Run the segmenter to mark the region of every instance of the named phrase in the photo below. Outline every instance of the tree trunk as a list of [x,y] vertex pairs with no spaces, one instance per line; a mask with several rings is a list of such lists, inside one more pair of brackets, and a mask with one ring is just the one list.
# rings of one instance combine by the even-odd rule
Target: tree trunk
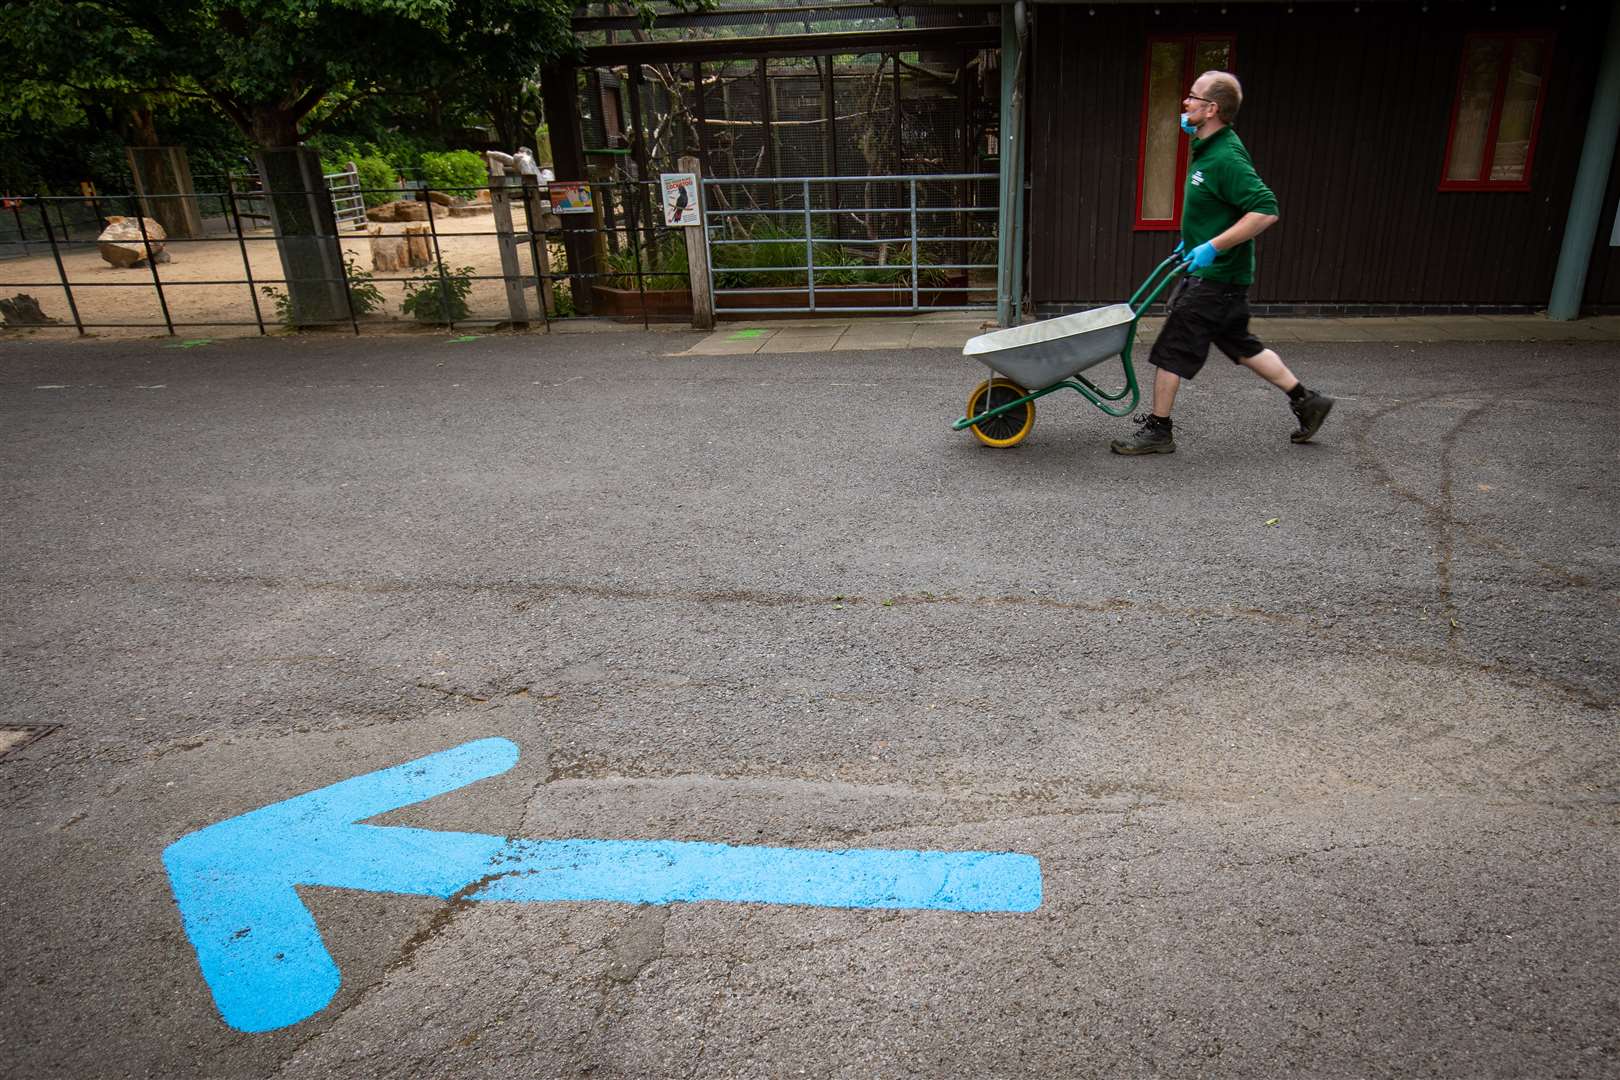
[[290,304],[289,321],[296,326],[330,325],[349,322],[351,314],[340,244],[332,204],[317,154],[288,142],[280,147],[261,147],[256,156],[277,240],[277,245]]
[[128,110],[125,126],[126,145],[141,147],[154,147],[162,145],[155,127],[153,110],[149,107],[136,107]]

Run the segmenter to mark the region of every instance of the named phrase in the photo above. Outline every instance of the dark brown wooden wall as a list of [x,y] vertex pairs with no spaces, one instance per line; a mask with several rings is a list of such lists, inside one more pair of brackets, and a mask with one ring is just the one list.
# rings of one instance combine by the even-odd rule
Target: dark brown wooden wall
[[[1177,240],[1175,233],[1132,230],[1146,42],[1154,34],[1233,33],[1246,99],[1236,127],[1280,203],[1282,220],[1259,240],[1255,303],[1335,305],[1546,305],[1591,100],[1607,5],[1571,0],[1565,12],[1550,4],[1518,10],[1503,2],[1494,16],[1479,4],[1365,4],[1360,15],[1339,4],[1327,11],[1258,4],[1176,6],[1050,5],[1034,7],[1029,106],[1028,294],[1038,305],[1083,305],[1122,301]],[[1529,192],[1438,192],[1464,33],[1492,29],[1552,29],[1557,35]],[[1620,304],[1620,250],[1606,247],[1619,179],[1611,184],[1587,290],[1587,303]]]

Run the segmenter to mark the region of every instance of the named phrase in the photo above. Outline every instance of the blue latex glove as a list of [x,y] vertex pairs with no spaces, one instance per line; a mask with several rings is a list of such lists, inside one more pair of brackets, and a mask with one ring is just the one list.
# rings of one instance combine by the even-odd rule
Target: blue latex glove
[[1212,265],[1219,253],[1208,241],[1193,248],[1186,256],[1186,265],[1192,270],[1202,269]]
[[1179,241],[1171,253],[1173,255],[1179,255],[1184,251],[1185,245],[1184,239]]

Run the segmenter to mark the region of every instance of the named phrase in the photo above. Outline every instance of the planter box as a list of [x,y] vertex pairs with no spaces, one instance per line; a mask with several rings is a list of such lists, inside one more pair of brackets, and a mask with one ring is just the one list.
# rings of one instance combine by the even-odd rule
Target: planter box
[[[635,289],[621,289],[598,285],[591,285],[593,314],[621,316],[639,318],[643,316],[642,293]],[[693,310],[691,290],[658,290],[650,289],[645,291],[646,317],[673,317],[690,318]]]
[[[909,284],[903,286],[867,285],[817,286],[815,290],[816,314],[850,308],[883,308],[908,313],[912,304],[912,292]],[[735,309],[788,308],[809,309],[809,294],[806,288],[787,287],[769,292],[735,293],[720,289],[715,300],[716,308]],[[920,287],[917,294],[917,304],[920,309],[966,305],[969,296],[967,276],[954,274],[948,279],[949,285],[962,288]]]

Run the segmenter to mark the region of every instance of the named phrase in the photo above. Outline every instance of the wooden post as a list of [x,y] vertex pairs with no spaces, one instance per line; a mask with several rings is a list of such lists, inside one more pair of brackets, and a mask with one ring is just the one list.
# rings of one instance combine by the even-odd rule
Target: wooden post
[[529,319],[513,222],[508,184],[510,179],[506,174],[505,164],[491,153],[486,158],[491,189],[491,204],[497,234],[496,238],[503,274],[503,281],[513,326],[527,329]]
[[694,173],[697,178],[696,193],[699,224],[695,227],[683,227],[688,259],[689,281],[693,306],[692,327],[709,331],[715,324],[714,304],[710,284],[710,270],[706,238],[707,212],[703,183],[702,163],[697,157],[687,156],[679,160],[680,171]]

